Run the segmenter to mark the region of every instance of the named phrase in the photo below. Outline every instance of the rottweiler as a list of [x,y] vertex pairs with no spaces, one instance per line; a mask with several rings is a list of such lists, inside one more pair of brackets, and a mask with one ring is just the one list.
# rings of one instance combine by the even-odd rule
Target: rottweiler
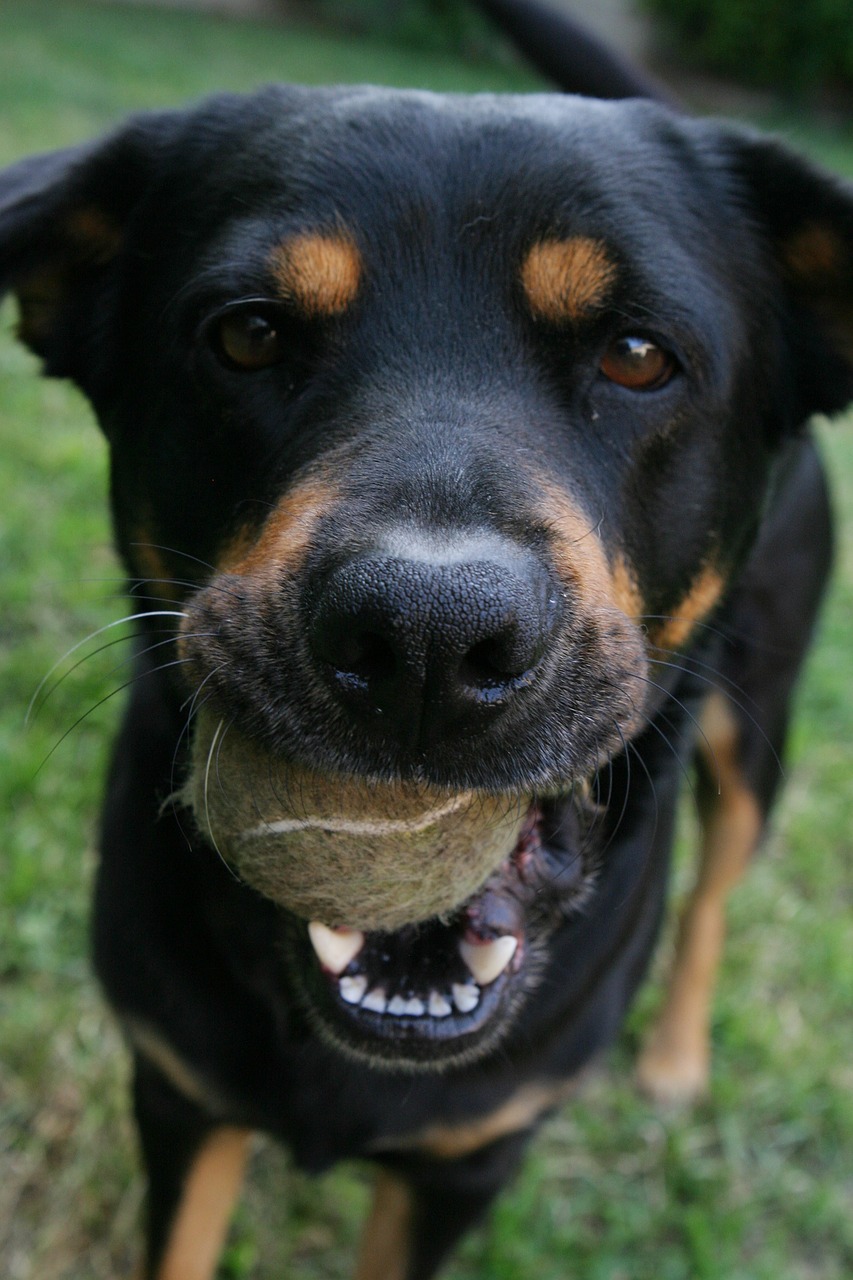
[[[691,1096],[706,1085],[709,1005],[727,895],[759,841],[778,783],[790,701],[830,564],[832,537],[825,479],[805,424],[853,399],[853,191],[776,143],[737,126],[693,120],[650,98],[645,85],[616,69],[611,101],[559,94],[472,97],[366,88],[277,87],[134,118],[104,140],[21,162],[0,178],[0,283],[18,296],[21,340],[89,397],[110,445],[113,523],[141,627],[134,682],[108,780],[94,916],[95,966],[134,1055],[134,1105],[149,1179],[144,1276],[151,1280],[210,1280],[254,1130],[276,1136],[308,1172],[352,1156],[376,1162],[376,1193],[355,1273],[359,1280],[426,1280],[508,1180],[539,1120],[568,1095],[584,1066],[612,1041],[649,963],[665,905],[675,809],[684,774],[693,769],[703,835],[697,888],[684,917],[669,996],[640,1060],[640,1078],[657,1094]],[[488,6],[523,20],[528,5]]]

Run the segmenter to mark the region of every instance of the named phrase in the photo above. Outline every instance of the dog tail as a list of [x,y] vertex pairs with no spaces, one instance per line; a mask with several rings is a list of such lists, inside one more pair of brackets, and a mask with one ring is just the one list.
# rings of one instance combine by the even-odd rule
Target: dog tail
[[568,15],[536,0],[474,0],[475,5],[504,31],[518,50],[544,75],[564,92],[599,98],[620,99],[638,97],[675,105],[674,98],[652,77],[622,58]]

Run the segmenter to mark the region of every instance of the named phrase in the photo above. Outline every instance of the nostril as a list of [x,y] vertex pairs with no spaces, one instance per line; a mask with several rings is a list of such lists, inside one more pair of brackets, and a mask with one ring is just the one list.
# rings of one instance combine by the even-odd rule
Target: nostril
[[333,669],[339,680],[356,688],[362,688],[395,678],[398,667],[398,658],[392,645],[381,635],[368,629],[348,628],[336,628],[334,633],[326,632],[317,647],[320,655]]
[[489,636],[471,647],[463,657],[458,667],[458,677],[463,687],[490,702],[502,694],[518,689],[532,674],[542,655],[543,646],[533,643],[531,637],[520,635],[517,628],[509,627],[495,635]]

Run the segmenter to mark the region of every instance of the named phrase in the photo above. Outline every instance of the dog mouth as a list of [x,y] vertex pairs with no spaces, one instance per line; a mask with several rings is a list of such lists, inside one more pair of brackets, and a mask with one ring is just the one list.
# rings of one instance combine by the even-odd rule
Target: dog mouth
[[308,924],[301,937],[308,969],[306,988],[311,1016],[326,1038],[358,1058],[417,1069],[440,1068],[443,1063],[472,1059],[491,1048],[511,1027],[528,991],[535,987],[539,954],[548,931],[583,894],[586,878],[577,852],[567,863],[566,852],[548,844],[549,813],[534,803],[527,814],[514,849],[490,875],[483,886],[450,915],[388,932],[329,926],[316,920]]

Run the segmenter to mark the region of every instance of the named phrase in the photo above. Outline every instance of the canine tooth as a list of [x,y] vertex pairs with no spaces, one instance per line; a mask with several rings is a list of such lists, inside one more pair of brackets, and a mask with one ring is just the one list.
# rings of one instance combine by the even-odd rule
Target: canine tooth
[[361,1005],[362,1008],[379,1013],[385,1013],[388,1004],[386,994],[383,988],[377,987],[368,993],[364,998]]
[[480,995],[479,987],[472,983],[460,984],[454,982],[451,989],[454,1002],[458,1010],[463,1013],[471,1012],[478,1004]]
[[339,987],[343,1000],[350,1004],[355,1005],[359,1004],[367,989],[368,981],[364,974],[343,976],[340,980]]
[[332,929],[317,920],[308,924],[309,938],[322,966],[336,975],[340,975],[359,952],[364,944],[364,934],[358,930],[342,928]]
[[464,941],[460,942],[459,949],[463,959],[478,984],[483,987],[494,981],[508,966],[517,948],[518,942],[517,938],[511,935],[504,935],[492,941],[477,944]]
[[394,996],[387,1006],[386,1013],[396,1016],[403,1016],[407,1011],[407,1002],[400,994]]
[[444,996],[435,991],[431,991],[429,996],[428,1007],[428,1011],[431,1016],[439,1018],[449,1016],[453,1011],[451,1005]]
[[425,1006],[422,1000],[416,997],[413,997],[406,1001],[405,1013],[410,1016],[421,1017],[425,1011]]

